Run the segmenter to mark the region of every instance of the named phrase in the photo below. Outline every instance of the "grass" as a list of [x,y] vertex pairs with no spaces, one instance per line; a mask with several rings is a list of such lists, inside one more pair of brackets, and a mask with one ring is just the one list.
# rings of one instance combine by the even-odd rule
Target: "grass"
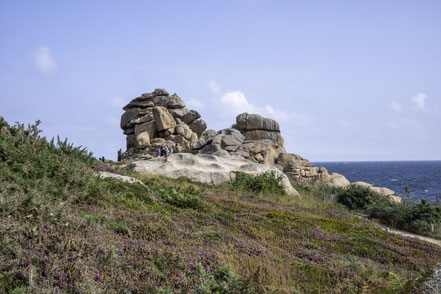
[[[342,205],[333,201],[333,191],[316,190],[298,185],[302,198],[291,197],[272,190],[258,191],[230,184],[216,186],[195,183],[185,179],[175,180],[147,175],[138,175],[113,165],[121,173],[134,175],[146,185],[123,183],[113,179],[100,179],[94,175],[95,162],[90,154],[69,144],[71,152],[66,152],[34,134],[37,129],[8,125],[1,119],[0,157],[0,293],[267,293],[408,293],[419,277],[424,277],[441,259],[441,248],[425,242],[390,234],[378,228],[376,224],[356,217]],[[245,179],[247,184],[257,179]]]

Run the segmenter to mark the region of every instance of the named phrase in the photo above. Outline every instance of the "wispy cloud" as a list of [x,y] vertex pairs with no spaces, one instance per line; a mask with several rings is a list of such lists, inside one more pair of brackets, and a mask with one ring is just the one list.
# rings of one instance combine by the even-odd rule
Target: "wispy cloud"
[[221,94],[221,89],[220,85],[217,81],[213,80],[211,80],[208,84],[208,86],[213,94],[217,96]]
[[40,47],[36,49],[33,55],[34,63],[35,66],[38,71],[43,74],[48,75],[52,74],[56,72],[58,68],[58,64],[54,56],[51,52],[49,48],[45,46],[40,46]]
[[400,112],[402,111],[402,107],[399,103],[394,101],[394,102],[391,103],[390,106],[391,109],[396,112]]
[[425,104],[426,98],[427,100],[427,95],[424,93],[419,93],[411,98],[412,103],[414,104],[416,108],[421,110],[425,110],[427,109]]

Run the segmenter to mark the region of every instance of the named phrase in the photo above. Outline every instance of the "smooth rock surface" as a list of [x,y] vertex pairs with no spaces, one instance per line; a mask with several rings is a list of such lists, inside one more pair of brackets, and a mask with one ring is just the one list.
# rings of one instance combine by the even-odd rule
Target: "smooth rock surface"
[[281,185],[288,194],[294,196],[299,196],[298,192],[292,187],[287,176],[274,167],[270,165],[254,163],[244,159],[234,156],[228,157],[224,153],[222,157],[211,155],[207,155],[199,154],[195,155],[187,153],[180,153],[176,154],[172,154],[166,159],[161,158],[145,161],[136,161],[127,166],[132,168],[137,172],[143,174],[155,174],[166,177],[173,178],[185,177],[198,182],[218,184],[229,181],[235,177],[234,171],[240,171],[255,175],[269,171],[274,171],[277,176],[282,176]]

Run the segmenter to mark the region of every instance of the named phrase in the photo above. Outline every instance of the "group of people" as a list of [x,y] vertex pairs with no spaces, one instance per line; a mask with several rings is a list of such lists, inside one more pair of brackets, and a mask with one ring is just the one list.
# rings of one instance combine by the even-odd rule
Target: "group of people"
[[170,151],[167,146],[164,145],[159,148],[157,148],[156,152],[156,156],[158,157],[165,156],[163,157],[167,158],[170,152],[175,153],[179,152],[178,151],[175,145],[171,151]]
[[[156,156],[159,157],[163,156],[166,158],[167,158],[170,152],[170,151],[167,146],[164,145],[159,148],[156,149]],[[117,153],[118,157],[117,158],[118,162],[122,160],[122,154],[123,154],[121,149],[119,149],[119,151]],[[176,146],[174,146],[172,150],[172,153],[177,153],[178,151]],[[99,159],[104,162],[105,160],[103,155],[103,157]]]

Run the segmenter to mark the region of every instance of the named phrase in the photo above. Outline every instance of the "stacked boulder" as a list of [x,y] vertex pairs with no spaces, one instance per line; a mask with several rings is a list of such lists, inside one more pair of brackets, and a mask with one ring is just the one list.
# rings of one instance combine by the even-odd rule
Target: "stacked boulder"
[[190,149],[191,142],[198,141],[204,133],[207,126],[205,121],[200,119],[200,115],[197,111],[185,109],[185,104],[177,94],[170,95],[165,89],[156,89],[151,93],[146,93],[134,99],[123,108],[125,111],[121,118],[121,127],[127,136],[126,139],[127,150],[124,154],[126,158],[135,158],[139,155],[153,153],[153,150],[161,146],[166,146],[170,149],[175,148],[179,151]]

